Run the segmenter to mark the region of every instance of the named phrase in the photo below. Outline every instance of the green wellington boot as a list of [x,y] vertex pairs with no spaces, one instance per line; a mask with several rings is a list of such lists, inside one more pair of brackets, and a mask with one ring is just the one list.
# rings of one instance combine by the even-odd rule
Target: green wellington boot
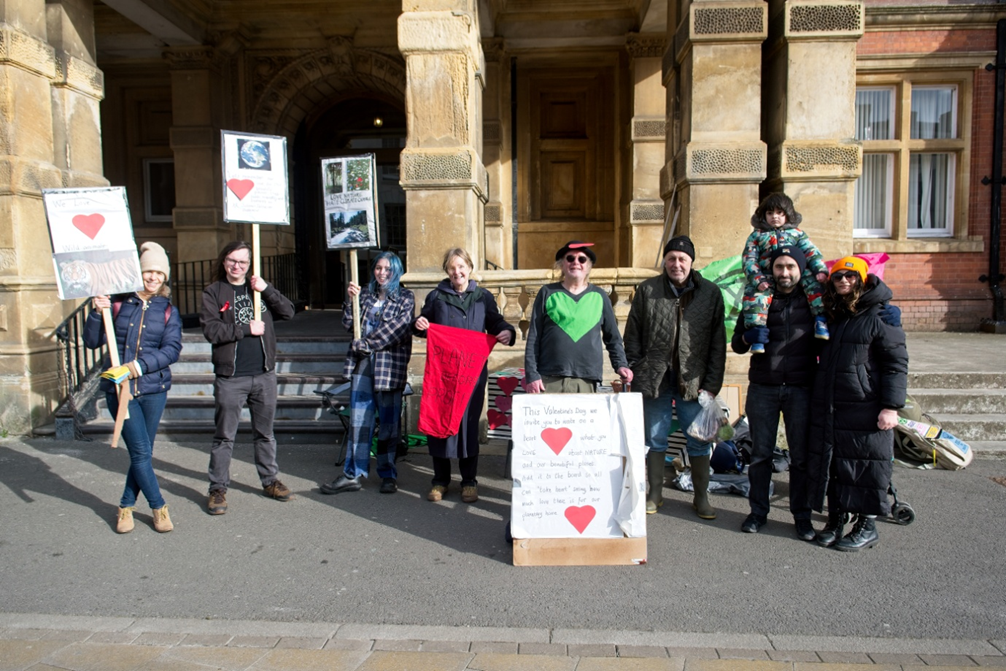
[[646,458],[646,465],[648,488],[646,500],[646,514],[655,514],[658,508],[663,505],[662,489],[664,484],[665,452],[647,451]]
[[708,493],[710,478],[710,454],[701,457],[689,456],[691,467],[691,474],[694,490],[693,507],[701,519],[711,520],[716,518],[716,512],[709,502]]

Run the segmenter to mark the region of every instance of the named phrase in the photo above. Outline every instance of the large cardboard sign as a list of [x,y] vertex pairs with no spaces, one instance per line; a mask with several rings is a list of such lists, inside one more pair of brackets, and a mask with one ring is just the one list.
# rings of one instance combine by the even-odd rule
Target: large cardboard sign
[[285,137],[221,131],[224,192],[224,222],[290,225],[290,216],[286,142]]
[[131,292],[143,289],[142,276],[132,229],[125,190],[122,186],[72,189],[45,189],[42,193],[53,252],[53,262],[59,296],[64,300]]
[[527,394],[514,396],[512,407],[513,454],[512,463],[513,483],[511,529],[514,538],[586,539],[645,538],[645,470],[642,403],[641,394],[623,393],[619,394]]
[[375,154],[369,154],[361,156],[321,159],[324,211],[327,249],[367,248],[379,246],[378,234],[376,186],[375,182],[376,168]]

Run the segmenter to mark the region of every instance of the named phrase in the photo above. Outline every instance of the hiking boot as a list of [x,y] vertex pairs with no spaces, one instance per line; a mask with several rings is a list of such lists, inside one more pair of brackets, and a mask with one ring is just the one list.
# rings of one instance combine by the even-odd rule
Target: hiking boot
[[153,516],[153,525],[156,532],[165,533],[172,531],[174,527],[168,512],[168,506],[164,504],[161,508],[152,510]]
[[749,349],[750,353],[755,354],[760,354],[765,352],[765,347],[763,343],[753,343]]
[[658,508],[663,505],[662,489],[664,483],[665,453],[651,450],[646,453],[646,468],[648,488],[646,499],[646,514],[655,514]]
[[116,529],[116,533],[123,534],[131,532],[134,528],[133,507],[129,507],[123,508],[121,506],[118,510],[118,515]]
[[223,490],[210,491],[208,503],[208,512],[212,515],[221,515],[226,513],[228,508],[225,493]]
[[747,516],[741,527],[742,532],[747,533],[757,533],[767,522],[767,520],[752,513]]
[[810,521],[806,519],[798,519],[794,521],[796,535],[801,540],[809,542],[814,541],[816,537],[816,534]]
[[362,484],[358,478],[350,478],[343,473],[331,483],[325,483],[320,486],[320,493],[330,495],[345,492],[359,491],[362,487]]
[[476,485],[469,485],[467,486],[462,486],[461,497],[462,502],[469,503],[473,503],[478,501],[478,489]]
[[263,490],[266,497],[274,499],[283,502],[289,501],[292,497],[292,492],[278,480],[275,481],[265,486]]
[[852,531],[836,543],[834,547],[840,551],[849,552],[854,552],[864,549],[871,548],[879,543],[879,536],[876,530],[875,523],[875,518],[864,515],[859,515]]
[[427,496],[427,500],[433,502],[439,502],[446,496],[448,488],[442,485],[433,485]]
[[818,316],[815,321],[814,328],[814,332],[815,338],[823,340],[829,340],[830,335],[825,316]]
[[829,509],[828,520],[825,527],[816,535],[815,542],[822,547],[832,547],[842,536],[845,519],[845,515],[841,511]]
[[381,488],[380,486],[379,492],[383,494],[388,494],[398,492],[397,483],[395,478],[383,478]]
[[694,490],[693,507],[700,519],[711,520],[716,518],[716,512],[709,502],[708,493],[710,478],[710,455],[700,456],[688,456],[691,463],[691,473]]

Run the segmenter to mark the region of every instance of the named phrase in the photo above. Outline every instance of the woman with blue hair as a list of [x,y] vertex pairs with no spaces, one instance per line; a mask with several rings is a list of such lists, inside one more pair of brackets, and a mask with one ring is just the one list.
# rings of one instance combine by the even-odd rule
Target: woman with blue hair
[[394,460],[400,437],[400,420],[403,394],[412,347],[412,322],[415,304],[413,292],[400,286],[403,269],[400,259],[393,252],[384,252],[375,257],[371,281],[365,289],[350,281],[347,292],[349,297],[343,309],[343,325],[348,331],[353,329],[352,299],[360,295],[361,338],[353,340],[344,367],[344,374],[352,380],[350,399],[350,431],[343,474],[331,483],[321,484],[320,491],[324,494],[357,491],[362,487],[361,479],[369,475],[370,451],[375,415],[379,418],[377,449],[377,472],[382,481],[380,492],[389,494],[397,491],[397,473]]

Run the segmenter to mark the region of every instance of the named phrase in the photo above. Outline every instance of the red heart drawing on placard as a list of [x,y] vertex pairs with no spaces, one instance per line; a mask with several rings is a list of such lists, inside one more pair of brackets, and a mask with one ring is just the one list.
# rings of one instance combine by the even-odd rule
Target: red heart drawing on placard
[[596,511],[591,505],[581,507],[573,506],[567,507],[564,513],[566,518],[577,530],[581,534],[595,517]]
[[495,396],[495,404],[499,409],[501,411],[505,413],[511,410],[513,401],[512,397],[506,396]]
[[228,187],[241,201],[250,192],[255,185],[252,180],[244,179],[231,179],[226,182]]
[[103,215],[96,213],[88,215],[77,215],[72,218],[72,224],[84,234],[93,240],[105,223],[105,219]]
[[510,417],[503,413],[492,409],[487,410],[487,418],[490,429],[495,429],[504,426],[510,425]]
[[542,430],[541,437],[555,454],[559,455],[560,453],[572,437],[572,431],[568,428],[565,427],[557,429],[549,428]]
[[501,390],[508,396],[510,396],[520,383],[520,379],[513,377],[501,377],[497,379],[497,383]]

